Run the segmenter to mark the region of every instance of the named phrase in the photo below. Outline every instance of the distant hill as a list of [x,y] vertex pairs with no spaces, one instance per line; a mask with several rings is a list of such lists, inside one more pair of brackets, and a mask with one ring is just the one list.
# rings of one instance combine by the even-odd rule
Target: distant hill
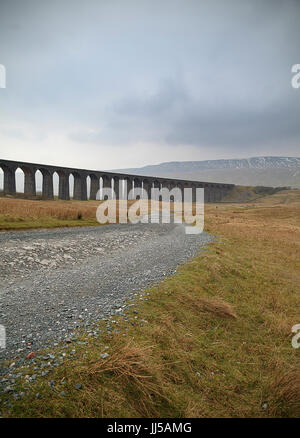
[[245,159],[229,159],[198,161],[167,162],[156,165],[151,165],[139,168],[119,169],[115,169],[115,171],[134,174],[195,180],[213,182],[217,182],[232,183],[241,185],[270,186],[276,187],[283,186],[290,186],[293,188],[300,188],[300,157],[256,157]]

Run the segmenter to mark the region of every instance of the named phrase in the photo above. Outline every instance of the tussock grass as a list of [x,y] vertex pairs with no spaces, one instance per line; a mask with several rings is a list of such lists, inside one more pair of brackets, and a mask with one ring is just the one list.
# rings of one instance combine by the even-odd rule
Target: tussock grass
[[[76,348],[76,357],[71,356],[47,378],[38,378],[36,383],[23,383],[19,389],[29,388],[24,399],[15,401],[12,410],[3,409],[3,416],[38,417],[158,417],[296,417],[300,415],[299,395],[300,391],[300,351],[291,347],[292,326],[300,322],[300,191],[282,193],[248,205],[246,209],[236,209],[236,205],[210,205],[206,207],[206,230],[219,237],[206,250],[178,269],[177,273],[149,290],[149,295],[138,295],[127,312],[127,320],[120,316],[114,316],[111,324],[118,330],[108,334],[103,321],[97,325],[104,331],[97,337],[90,337],[83,332],[77,339],[88,340],[88,345],[70,345],[69,350]],[[50,378],[56,381],[55,390],[48,385]],[[79,382],[83,385],[81,390],[75,390],[73,385]],[[103,360],[100,355],[104,350],[110,355]],[[35,371],[26,368],[24,372],[29,375]],[[38,391],[42,399],[35,399]],[[61,396],[60,391],[66,391],[66,396]],[[54,351],[59,356],[60,347]]]
[[181,300],[184,305],[190,305],[201,312],[209,312],[220,317],[227,318],[237,318],[237,316],[234,312],[231,305],[227,303],[220,299],[213,297],[196,297],[196,298],[192,295],[184,295]]
[[110,391],[106,391],[105,396],[110,402],[112,406],[116,398],[119,397],[119,403],[124,405],[128,403],[133,406],[138,415],[147,417],[160,415],[160,408],[165,404],[169,405],[170,401],[167,396],[162,390],[163,381],[159,378],[162,372],[162,364],[155,363],[151,354],[153,346],[134,345],[131,341],[114,350],[107,360],[103,361],[98,359],[83,366],[79,371],[82,380],[89,380],[90,391],[93,392],[94,387],[102,383],[104,375],[117,385],[127,388],[126,393],[126,399],[121,396],[121,391],[118,395],[114,390]]
[[271,410],[276,417],[276,409],[272,408],[275,406],[281,410],[287,417],[291,411],[295,415],[293,416],[299,417],[300,409],[300,365],[299,362],[296,366],[292,366],[290,370],[283,372],[280,368],[275,370],[273,383],[271,384],[271,388],[269,400]]

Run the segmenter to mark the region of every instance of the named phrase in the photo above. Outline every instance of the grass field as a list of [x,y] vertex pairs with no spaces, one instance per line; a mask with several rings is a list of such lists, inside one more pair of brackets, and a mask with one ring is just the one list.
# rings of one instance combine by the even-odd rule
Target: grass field
[[[56,200],[47,201],[39,199],[31,200],[22,198],[22,193],[15,197],[6,197],[0,196],[0,230],[21,230],[39,228],[70,227],[76,226],[99,225],[96,219],[96,210],[99,205],[100,201],[76,201],[72,200],[68,201]],[[225,197],[227,202],[233,201],[238,202],[255,201],[263,197],[268,194],[276,191],[276,189],[260,187],[251,187],[235,186],[233,190]],[[129,206],[134,202],[129,200],[128,204]],[[173,203],[170,207],[173,208]]]
[[[24,377],[18,390],[26,393],[22,399],[14,401],[11,409],[2,408],[2,416],[37,417],[141,417],[296,417],[300,415],[300,350],[291,346],[291,327],[300,322],[300,191],[286,191],[246,204],[228,204],[210,205],[206,207],[205,230],[217,236],[217,240],[195,258],[178,269],[177,273],[155,287],[148,290],[149,295],[138,295],[127,313],[127,320],[123,317],[113,317],[110,325],[118,331],[108,334],[102,321],[98,326],[104,330],[96,337],[81,333],[77,338],[89,344],[71,344],[66,349],[59,345],[54,351],[57,356],[67,351],[66,361],[46,378],[38,378],[36,383],[28,383]],[[32,364],[21,373],[29,375],[34,373]],[[105,360],[100,357],[103,350],[109,354]],[[80,390],[73,388],[76,383],[83,385]],[[54,388],[48,385],[51,379],[56,383]],[[10,397],[6,394],[2,396],[2,402]],[[70,352],[75,349],[75,357]],[[41,398],[35,398],[38,392]]]

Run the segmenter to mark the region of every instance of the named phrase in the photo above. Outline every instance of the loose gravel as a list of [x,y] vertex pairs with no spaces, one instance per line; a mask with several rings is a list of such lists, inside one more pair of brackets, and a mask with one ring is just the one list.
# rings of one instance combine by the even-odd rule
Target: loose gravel
[[[95,227],[71,228],[0,233],[0,275],[1,279],[0,292],[0,324],[6,328],[6,349],[0,349],[0,374],[7,374],[7,360],[11,361],[9,370],[11,377],[13,368],[23,363],[28,353],[35,352],[44,347],[56,346],[59,341],[70,343],[75,330],[81,327],[92,327],[93,323],[102,319],[109,320],[110,316],[124,310],[126,300],[131,297],[175,272],[178,266],[197,254],[213,237],[206,233],[195,235],[186,235],[182,224],[115,224]],[[10,387],[6,386],[8,393]]]

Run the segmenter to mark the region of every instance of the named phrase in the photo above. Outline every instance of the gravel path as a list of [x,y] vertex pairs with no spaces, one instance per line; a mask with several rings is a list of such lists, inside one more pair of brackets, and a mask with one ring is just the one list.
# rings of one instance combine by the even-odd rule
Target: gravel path
[[[30,351],[36,351],[42,347],[50,346],[63,339],[68,341],[77,327],[90,325],[97,320],[104,319],[121,310],[126,299],[175,272],[177,267],[191,257],[196,255],[201,247],[209,242],[213,237],[205,233],[198,235],[185,235],[184,225],[172,224],[131,224],[121,225],[117,224],[97,227],[71,228],[20,232],[0,232],[0,322],[6,329],[7,342],[5,351],[0,349],[0,361],[8,359],[22,361]],[[0,370],[4,374],[4,365]]]

